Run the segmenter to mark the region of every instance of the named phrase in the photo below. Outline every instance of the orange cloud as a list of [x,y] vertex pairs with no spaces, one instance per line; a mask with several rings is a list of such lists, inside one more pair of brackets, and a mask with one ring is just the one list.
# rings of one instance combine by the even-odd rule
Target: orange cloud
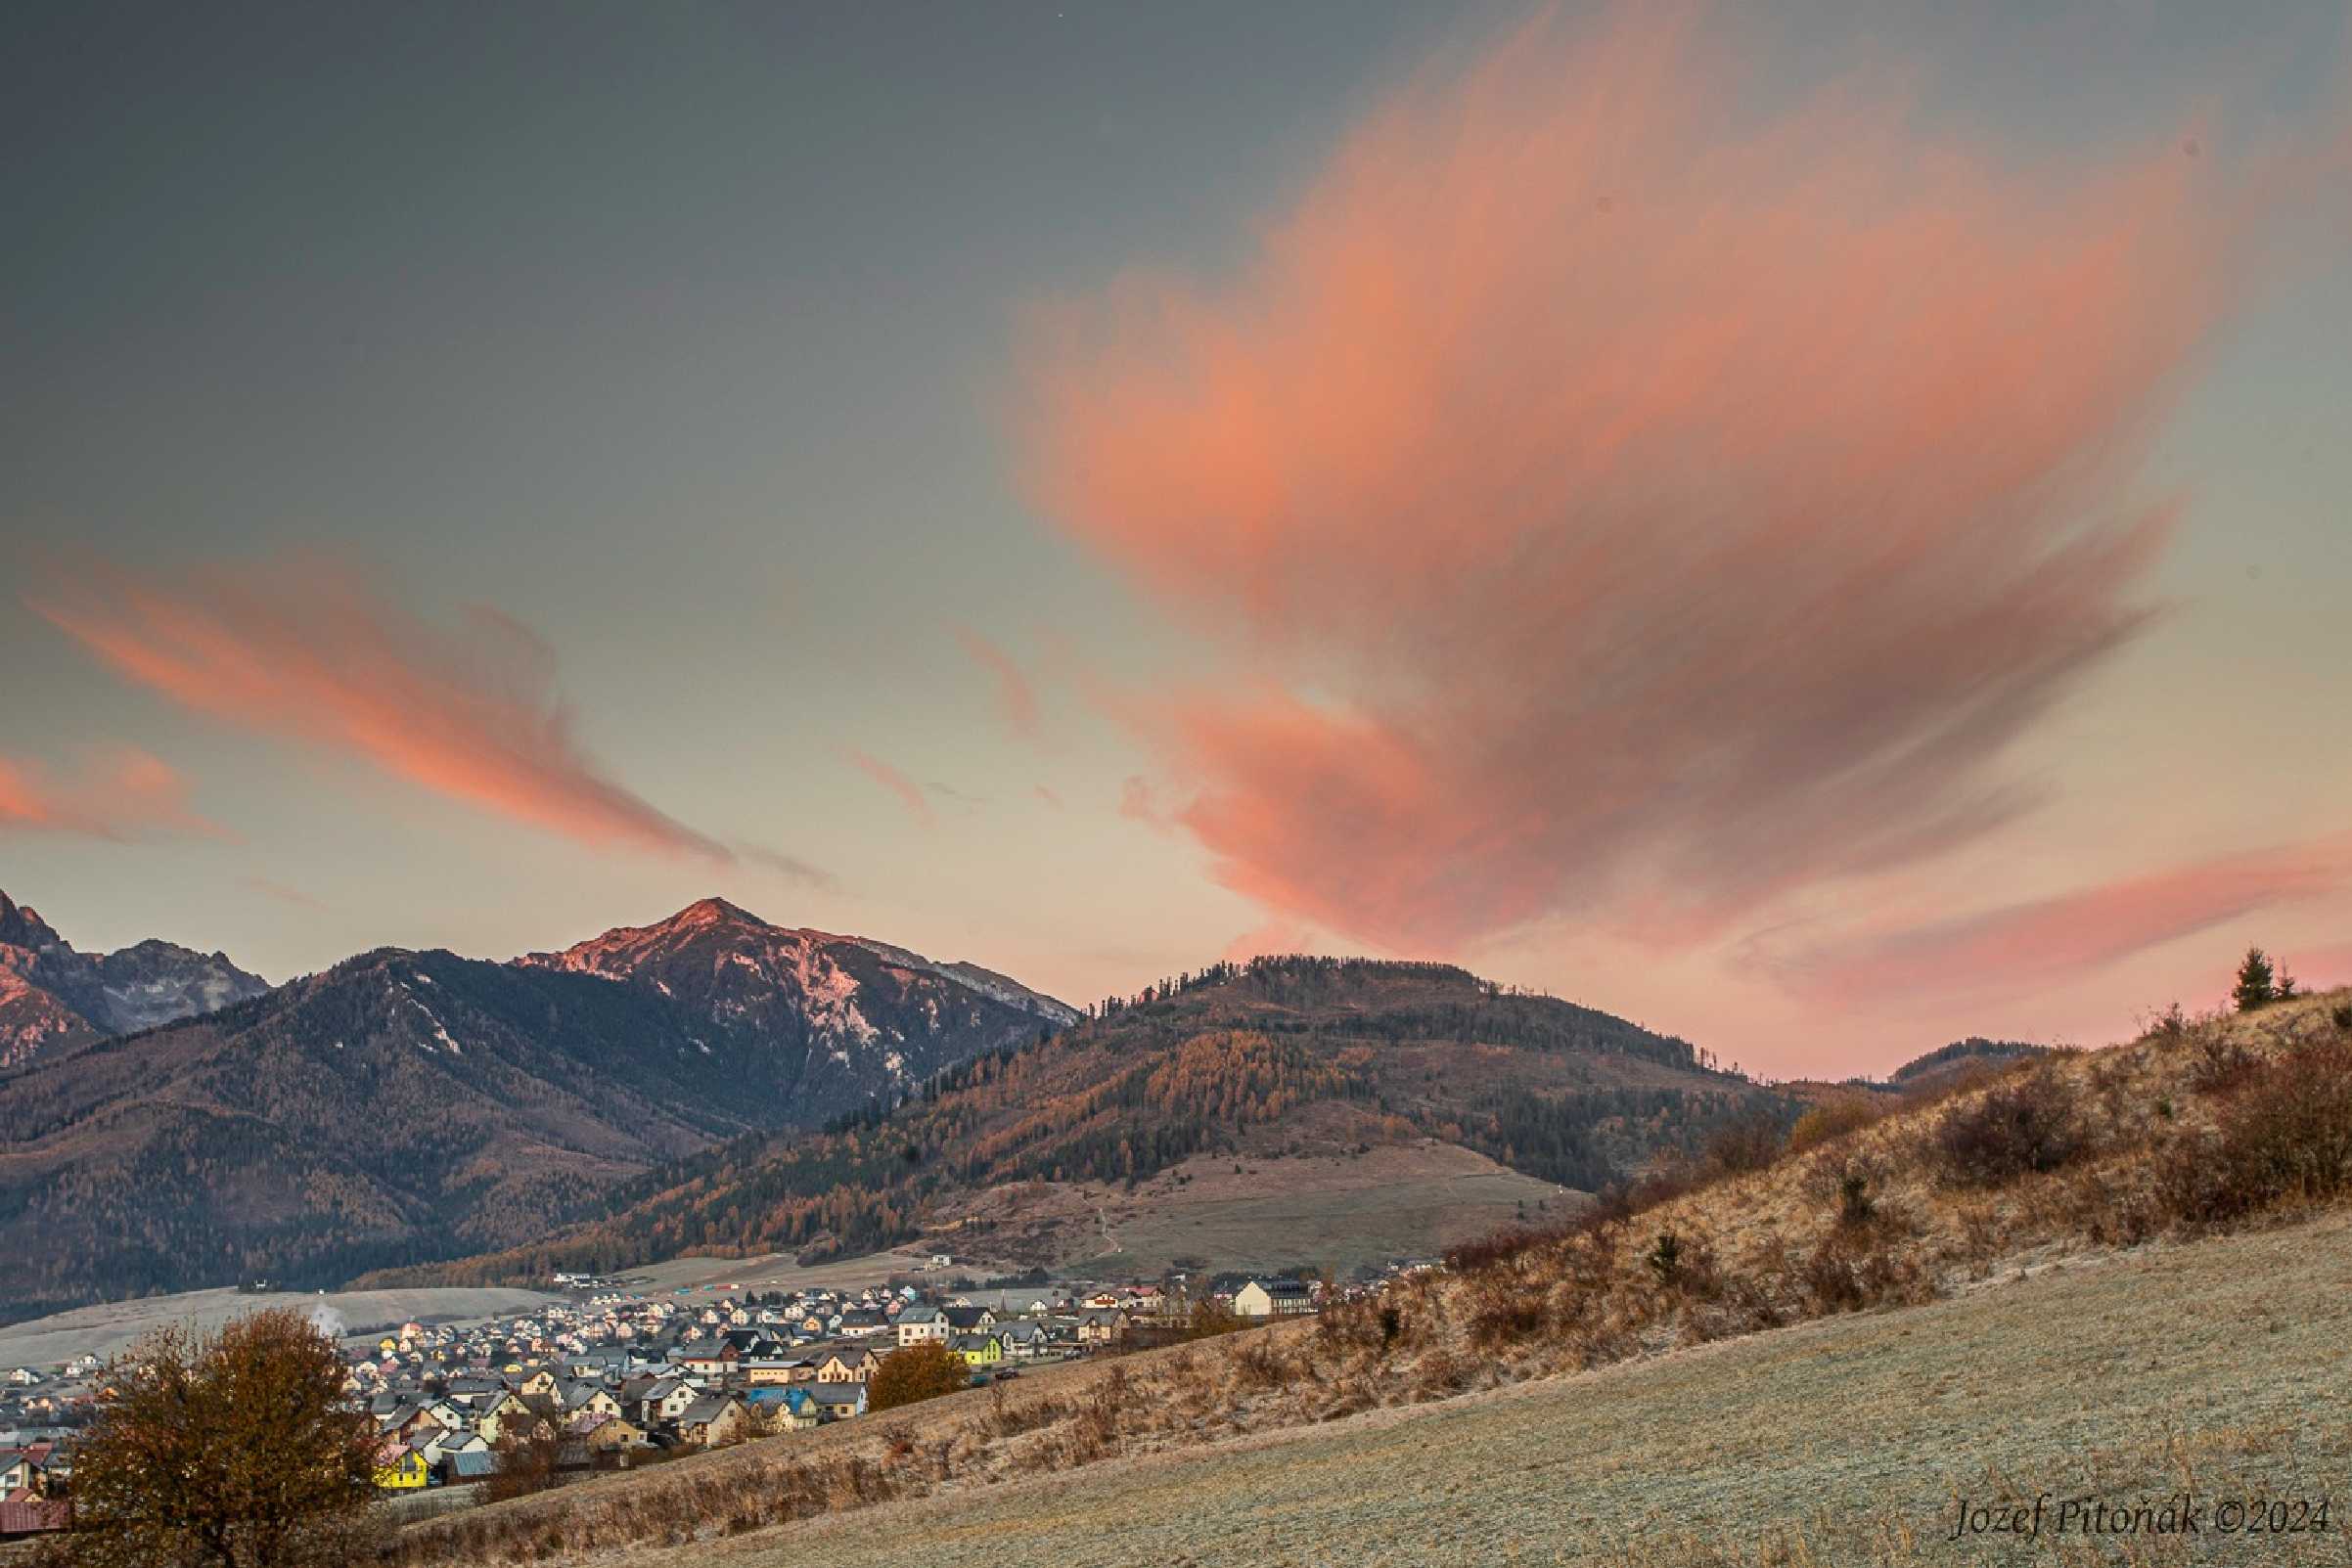
[[1766,963],[1801,992],[1840,1005],[1857,1005],[1875,998],[1962,995],[2052,985],[2109,965],[2145,950],[2220,925],[2259,910],[2328,897],[2352,887],[2352,834],[2338,834],[2315,841],[2213,859],[1952,919],[1834,941]]
[[2175,138],[2131,160],[2020,171],[1917,134],[1898,104],[1844,91],[1759,115],[1732,55],[1692,24],[1636,12],[1579,35],[1548,17],[1510,36],[1463,74],[1421,81],[1354,130],[1241,278],[1216,291],[1134,275],[1100,298],[1041,312],[1031,349],[1028,472],[1041,504],[1066,528],[1259,679],[1140,693],[1117,704],[1152,741],[1219,879],[1273,912],[1390,949],[1443,949],[1560,915],[1667,942],[1694,942],[1806,883],[1902,865],[1972,840],[2032,803],[1999,767],[2011,744],[2149,618],[2141,591],[2171,531],[2173,505],[2137,493],[2134,462],[2231,291],[2233,238],[2247,220],[2216,157],[2186,157]]
[[188,782],[169,765],[137,747],[119,746],[97,756],[69,782],[56,781],[36,762],[0,755],[0,829],[69,832],[125,842],[161,831],[229,839],[232,835],[190,808]]
[[910,778],[888,763],[853,746],[845,752],[849,761],[878,783],[899,796],[919,824],[927,829],[935,825],[935,815],[926,792]]
[[568,713],[555,697],[553,650],[532,632],[493,609],[472,608],[454,633],[429,625],[387,603],[353,571],[307,559],[272,566],[200,569],[168,584],[109,565],[88,565],[70,583],[27,599],[29,606],[82,643],[118,673],[192,709],[253,730],[342,752],[436,793],[588,843],[732,860],[727,847],[680,824],[605,776],[572,736]]
[[961,626],[956,633],[967,653],[994,676],[998,686],[999,704],[1005,719],[1018,737],[1034,741],[1040,735],[1039,709],[1033,687],[1018,664],[1004,650],[972,629]]

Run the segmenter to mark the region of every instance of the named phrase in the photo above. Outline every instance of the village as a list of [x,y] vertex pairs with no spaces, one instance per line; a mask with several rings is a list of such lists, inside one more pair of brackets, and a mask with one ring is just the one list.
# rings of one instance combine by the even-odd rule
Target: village
[[[524,1447],[546,1456],[555,1479],[649,1464],[685,1454],[863,1417],[880,1363],[899,1349],[934,1341],[962,1356],[974,1386],[1018,1376],[1024,1367],[1122,1352],[1179,1338],[1200,1311],[1241,1323],[1317,1312],[1334,1288],[1329,1281],[1252,1277],[1190,1289],[1181,1275],[1155,1282],[988,1281],[898,1276],[864,1287],[787,1287],[778,1281],[738,1281],[653,1291],[611,1277],[558,1276],[552,1283],[566,1296],[525,1313],[472,1323],[410,1322],[341,1341],[347,1360],[344,1393],[373,1418],[380,1438],[376,1487],[389,1499],[448,1491],[441,1505],[463,1505]],[[110,1366],[90,1353],[55,1366],[0,1367],[0,1540],[68,1528],[74,1440],[100,1405]]]

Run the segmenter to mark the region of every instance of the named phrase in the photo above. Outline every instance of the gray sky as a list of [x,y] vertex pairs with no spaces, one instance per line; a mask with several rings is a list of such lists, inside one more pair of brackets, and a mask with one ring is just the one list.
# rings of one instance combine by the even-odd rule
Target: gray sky
[[[2098,1033],[2178,994],[2203,1001],[2232,946],[2257,937],[2352,975],[2352,900],[2333,878],[2164,884],[2185,907],[2074,975],[2013,967],[2007,945],[1951,947],[1950,921],[2155,877],[2254,849],[2328,868],[2352,820],[2344,670],[2352,665],[2352,387],[2343,226],[2307,221],[2346,187],[2319,179],[2272,254],[2229,266],[2236,300],[2189,346],[2116,494],[2178,498],[2178,529],[2127,597],[2170,611],[2076,675],[1999,750],[2000,778],[2037,802],[1993,831],[1858,878],[1817,860],[1701,932],[1647,929],[1636,883],[1730,842],[1712,824],[1661,823],[1658,854],[1585,865],[1560,833],[1535,837],[1560,863],[1510,916],[1434,927],[1372,917],[1375,884],[1411,909],[1449,889],[1495,892],[1459,860],[1380,874],[1384,840],[1305,800],[1258,800],[1260,758],[1205,757],[1138,710],[1260,681],[1395,723],[1397,675],[1348,640],[1275,647],[1108,519],[1063,516],[1041,492],[1025,372],[1053,311],[1094,306],[1140,278],[1187,279],[1243,341],[1276,341],[1298,301],[1252,291],[1268,249],[1413,82],[1440,100],[1511,42],[1524,8],[1347,4],[1105,6],[1046,1],[966,6],[16,6],[5,19],[0,430],[0,883],[87,948],[158,935],[226,950],[276,979],[385,941],[500,956],[653,918],[713,891],[779,920],[872,933],[1086,998],[1263,944],[1435,953],[1683,1032],[1749,1065],[1873,1067],[1966,1032]],[[1899,100],[1903,135],[2063,187],[2194,136],[2216,166],[2269,143],[2324,139],[2343,52],[2340,10],[2090,4],[1952,19],[1932,7],[1791,7],[1769,32],[1705,23],[1752,126],[1788,113],[1826,82]],[[206,697],[133,667],[120,637],[184,598],[283,663],[352,612],[383,623],[335,654],[342,681],[414,658],[434,671],[399,722],[432,730],[431,694],[488,694],[456,735],[376,734],[306,683]],[[1369,865],[1326,885],[1188,813],[1198,800],[1331,821]],[[1918,950],[1986,971],[1906,1008],[1802,976]],[[569,724],[485,784],[454,754],[560,698]],[[628,805],[525,802],[536,783],[587,774]],[[1579,677],[1537,662],[1515,710],[1557,712]],[[1110,353],[1078,368],[1090,397],[1134,383]],[[1525,781],[1538,803],[1573,792],[1582,773]],[[1424,649],[1421,676],[1463,681],[1466,668]],[[462,628],[474,605],[502,617],[488,645]]]

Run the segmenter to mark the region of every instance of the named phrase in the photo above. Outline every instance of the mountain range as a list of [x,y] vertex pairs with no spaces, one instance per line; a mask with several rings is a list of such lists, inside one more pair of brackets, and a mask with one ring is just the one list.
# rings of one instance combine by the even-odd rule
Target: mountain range
[[268,982],[234,965],[223,953],[205,954],[154,938],[109,954],[82,954],[58,935],[32,908],[20,906],[0,891],[0,1072],[27,1062],[39,1055],[107,1036],[146,1029],[213,1010],[266,992]]
[[1690,1044],[1557,999],[1507,990],[1451,965],[1292,957],[1210,965],[1051,1035],[995,1049],[950,1068],[896,1103],[880,1098],[817,1134],[747,1135],[657,1171],[608,1197],[609,1212],[499,1255],[378,1276],[370,1284],[536,1281],[557,1268],[609,1272],[688,1251],[735,1257],[789,1250],[809,1261],[914,1241],[1009,1267],[1339,1267],[1429,1250],[1512,1221],[1515,1211],[1619,1182],[1669,1154],[1693,1152],[1729,1122],[1757,1117],[1785,1130],[1804,1103],[1715,1067]]
[[[268,1278],[297,1285],[334,1283],[363,1270],[482,1251],[535,1236],[648,1170],[746,1133],[818,1126],[980,1054],[1035,1042],[1077,1016],[1066,1005],[975,966],[936,963],[889,944],[770,924],[714,898],[652,926],[618,929],[566,949],[497,963],[437,951],[378,950],[270,990],[219,960],[225,978],[207,990],[208,961],[182,966],[181,1012],[163,1007],[161,982],[107,981],[117,959],[81,960],[28,911],[5,904],[12,950],[35,956],[10,993],[26,1032],[60,1010],[75,1019],[0,1079],[0,1255],[24,1261],[0,1280],[0,1317],[23,1317],[90,1300]],[[186,1016],[217,994],[228,1004]]]

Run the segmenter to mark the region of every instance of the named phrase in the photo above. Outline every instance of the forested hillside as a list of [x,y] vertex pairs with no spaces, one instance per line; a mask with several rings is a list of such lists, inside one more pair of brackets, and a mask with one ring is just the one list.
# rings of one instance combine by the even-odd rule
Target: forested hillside
[[384,948],[203,1017],[53,1053],[0,1079],[0,1322],[95,1300],[265,1278],[295,1286],[336,1284],[357,1273],[476,1252],[546,1234],[632,1177],[742,1134],[821,1124],[848,1107],[902,1095],[928,1072],[1049,1031],[1072,1010],[986,970],[965,973],[888,945],[771,925],[718,900],[704,900],[667,919],[512,963]]
[[531,1279],[557,1267],[616,1268],[680,1252],[847,1254],[911,1239],[974,1193],[1009,1183],[1138,1183],[1197,1154],[1341,1152],[1423,1138],[1468,1146],[1516,1170],[1569,1187],[1597,1189],[1673,1151],[1690,1151],[1731,1120],[1749,1116],[1781,1128],[1794,1113],[1783,1098],[1710,1065],[1691,1045],[1556,999],[1508,992],[1453,966],[1292,958],[1215,966],[1121,1003],[1099,1005],[1080,1025],[1045,1040],[985,1053],[936,1076],[914,1098],[845,1117],[820,1135],[784,1134],[736,1140],[624,1187],[610,1214],[548,1242],[389,1278]]

